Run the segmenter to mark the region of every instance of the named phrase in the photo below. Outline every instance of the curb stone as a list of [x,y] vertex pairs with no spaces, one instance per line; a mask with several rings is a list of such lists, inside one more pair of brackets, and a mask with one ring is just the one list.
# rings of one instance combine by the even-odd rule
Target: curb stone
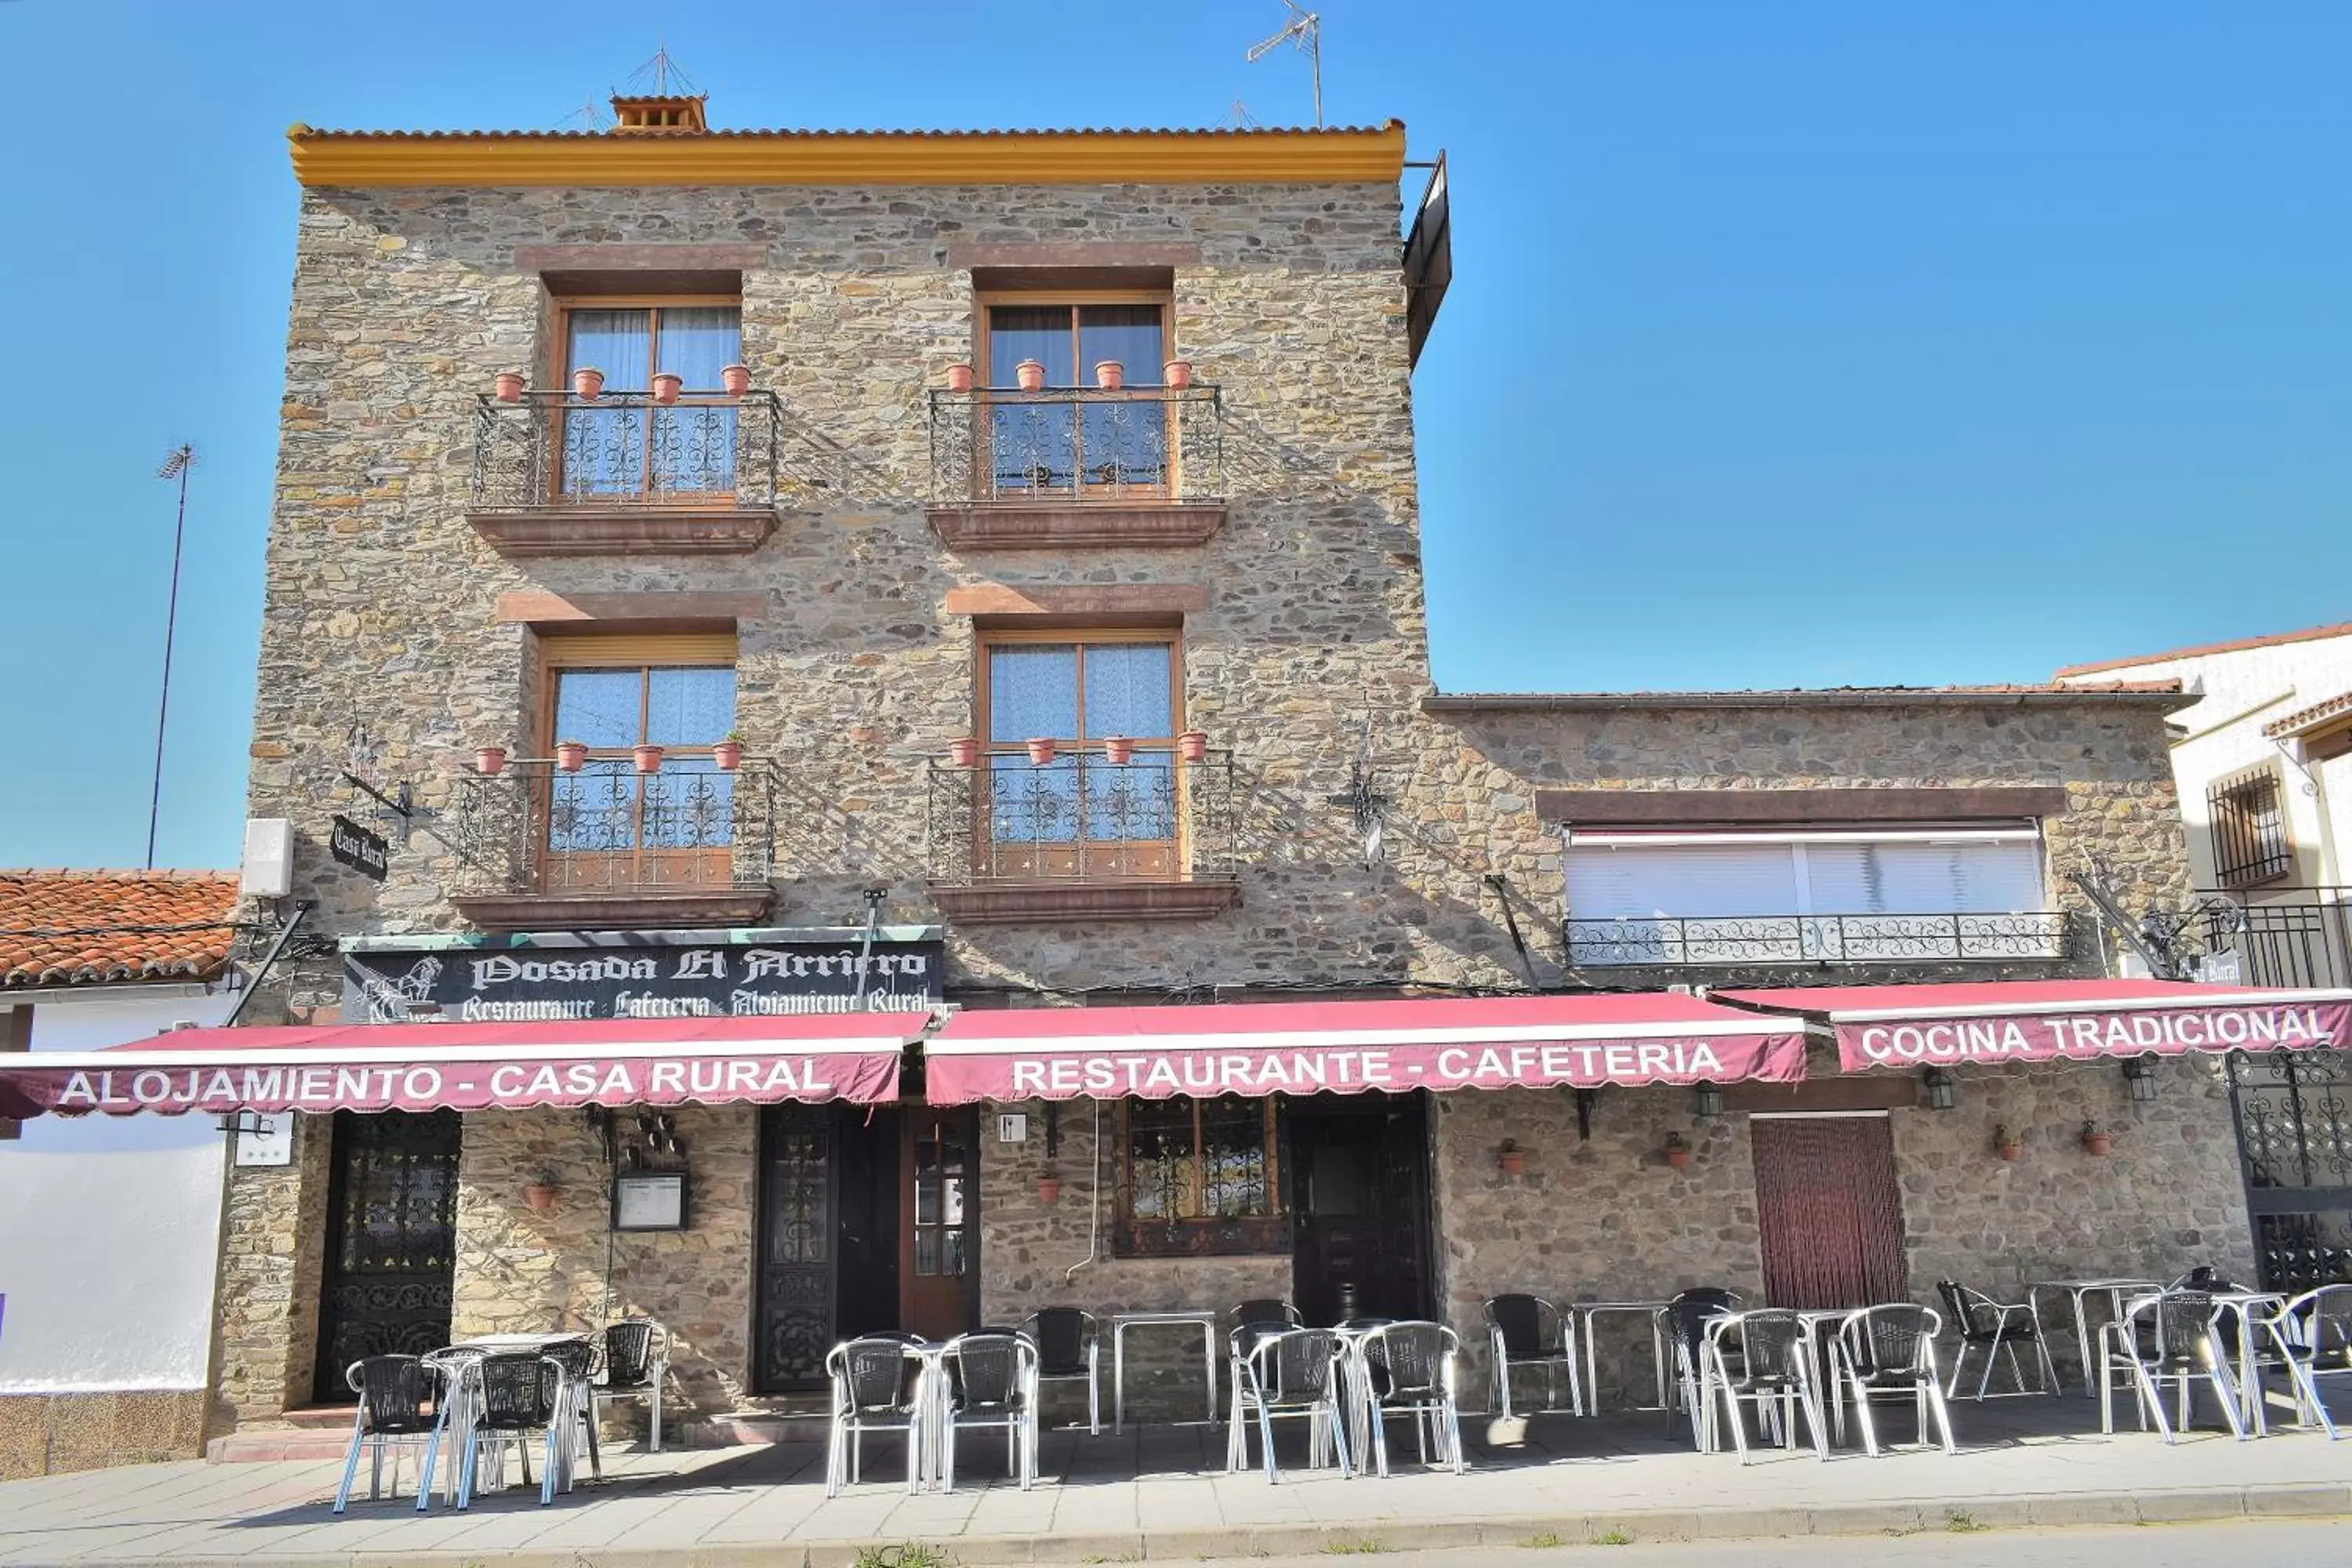
[[[1471,1546],[1514,1549],[1542,1536],[1556,1536],[1563,1546],[1629,1538],[1633,1542],[1927,1532],[1949,1529],[1955,1517],[1989,1531],[2195,1521],[2231,1518],[2352,1518],[2352,1483],[1946,1499],[1788,1508],[1625,1510],[1590,1515],[1531,1515],[1478,1520],[1369,1520],[1358,1524],[1295,1523],[1255,1529],[1223,1526],[1146,1531],[951,1537],[931,1542],[955,1568],[1007,1568],[1034,1563],[1231,1561],[1277,1555],[1317,1555],[1334,1546],[1373,1542],[1379,1554]],[[670,1548],[387,1552],[377,1550],[301,1557],[78,1557],[75,1568],[854,1568],[857,1555],[876,1542],[833,1540],[736,1542]]]

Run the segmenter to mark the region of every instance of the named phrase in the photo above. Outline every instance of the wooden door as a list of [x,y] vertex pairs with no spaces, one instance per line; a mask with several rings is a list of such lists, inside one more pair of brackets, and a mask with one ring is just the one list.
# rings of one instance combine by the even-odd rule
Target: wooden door
[[1313,1325],[1333,1322],[1352,1314],[1418,1319],[1428,1316],[1426,1138],[1423,1096],[1352,1096],[1338,1109],[1292,1116],[1287,1159],[1295,1224],[1293,1300]]
[[1768,1304],[1790,1308],[1853,1308],[1909,1300],[1900,1200],[1894,1165],[1890,1121],[1885,1116],[1756,1118],[1751,1125],[1763,1271]]
[[904,1330],[934,1340],[977,1327],[978,1240],[977,1115],[971,1109],[952,1110],[909,1106],[905,1112],[900,1177],[900,1320]]

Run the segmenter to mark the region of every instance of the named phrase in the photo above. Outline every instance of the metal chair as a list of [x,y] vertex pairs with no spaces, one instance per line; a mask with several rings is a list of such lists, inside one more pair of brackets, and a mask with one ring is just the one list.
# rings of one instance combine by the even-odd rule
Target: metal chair
[[[1956,1397],[1969,1351],[1982,1349],[1985,1360],[1977,1393],[1969,1397],[1980,1401],[1987,1397],[1996,1357],[2007,1356],[2015,1394],[2050,1394],[2059,1387],[2053,1363],[2029,1303],[2003,1303],[1951,1279],[1938,1282],[1937,1290],[1950,1314],[1959,1341],[1947,1396]],[[2038,1359],[2040,1387],[2027,1389],[2015,1348],[2020,1342],[2031,1345]]]
[[2113,1434],[2113,1394],[2119,1376],[2129,1379],[2138,1396],[2141,1426],[2144,1429],[2151,1416],[2167,1445],[2176,1441],[2176,1433],[2164,1410],[2159,1384],[2168,1380],[2179,1384],[2179,1419],[2182,1428],[2191,1424],[2193,1386],[2200,1379],[2209,1384],[2233,1435],[2242,1441],[2248,1437],[2225,1351],[2215,1327],[2217,1307],[2210,1295],[2203,1291],[2165,1290],[2129,1302],[2121,1317],[2102,1326],[2100,1394],[2103,1433]]
[[1839,1400],[1841,1384],[1851,1388],[1866,1452],[1874,1458],[1880,1453],[1870,1406],[1874,1399],[1908,1396],[1913,1402],[1921,1442],[1927,1440],[1931,1412],[1946,1455],[1957,1454],[1943,1389],[1939,1386],[1933,1342],[1941,1326],[1939,1315],[1928,1309],[1906,1302],[1864,1308],[1841,1320],[1836,1334],[1831,1399]]
[[457,1510],[469,1508],[483,1444],[515,1444],[520,1453],[523,1484],[530,1484],[529,1446],[536,1438],[543,1447],[541,1489],[541,1506],[551,1504],[558,1481],[565,1423],[574,1418],[566,1387],[570,1375],[563,1363],[551,1356],[524,1352],[485,1355],[473,1363],[465,1374],[471,1386],[473,1404],[461,1440]]
[[[1720,1393],[1741,1464],[1749,1462],[1745,1421],[1740,1407],[1744,1402],[1757,1405],[1769,1434],[1776,1426],[1783,1447],[1795,1447],[1795,1415],[1801,1409],[1807,1420],[1819,1458],[1828,1460],[1828,1447],[1819,1394],[1813,1384],[1811,1355],[1803,1321],[1798,1312],[1782,1308],[1719,1314],[1706,1321],[1702,1348],[1701,1398]],[[1710,1403],[1697,1417],[1702,1452],[1718,1448]]]
[[907,1490],[910,1495],[919,1490],[929,1392],[922,1376],[924,1357],[904,1336],[875,1334],[835,1345],[826,1358],[831,1406],[826,1464],[826,1497],[836,1497],[844,1484],[857,1484],[862,1471],[862,1440],[868,1431],[889,1431],[903,1434],[907,1450]]
[[590,1386],[592,1432],[605,1405],[622,1400],[646,1400],[650,1407],[650,1452],[661,1452],[664,1388],[669,1362],[670,1336],[664,1325],[647,1317],[631,1317],[607,1325],[601,1337],[600,1354]]
[[961,1428],[1003,1426],[1007,1437],[1007,1469],[1024,1491],[1033,1488],[1037,1462],[1036,1399],[1040,1361],[1036,1347],[1023,1334],[1000,1331],[983,1331],[951,1338],[939,1352],[946,1384],[939,1392],[940,1475],[942,1490],[953,1490],[957,1434]]
[[1429,1463],[1433,1427],[1439,1463],[1460,1474],[1467,1468],[1459,1426],[1456,1381],[1459,1339],[1450,1328],[1434,1322],[1407,1321],[1367,1329],[1357,1346],[1364,1374],[1372,1462],[1381,1478],[1389,1476],[1385,1420],[1391,1413],[1412,1415],[1420,1462]]
[[1024,1321],[1019,1330],[1037,1347],[1037,1383],[1082,1382],[1087,1385],[1087,1422],[1090,1434],[1099,1436],[1099,1323],[1092,1314],[1076,1308],[1044,1308]]
[[1488,1300],[1485,1305],[1492,1360],[1490,1399],[1501,1417],[1514,1415],[1510,1377],[1515,1369],[1543,1372],[1547,1403],[1538,1409],[1557,1409],[1549,1401],[1556,1386],[1557,1370],[1565,1368],[1570,1413],[1582,1415],[1583,1398],[1572,1315],[1541,1298],[1525,1294],[1507,1294]]
[[1701,1427],[1712,1418],[1706,1384],[1707,1365],[1704,1352],[1707,1324],[1736,1310],[1738,1293],[1722,1288],[1702,1287],[1680,1291],[1658,1315],[1663,1320],[1675,1363],[1675,1386],[1680,1403],[1671,1403],[1667,1414],[1667,1434],[1671,1437],[1678,1416],[1688,1415],[1695,1442],[1705,1451],[1706,1438]]
[[2352,1375],[2352,1284],[2330,1284],[2291,1298],[2263,1323],[2288,1375],[2295,1401],[2298,1426],[2318,1423],[2332,1442],[2338,1438],[2338,1429],[2322,1396],[2318,1378]]
[[598,1348],[594,1342],[586,1339],[557,1342],[547,1346],[543,1353],[562,1365],[565,1373],[564,1393],[571,1418],[564,1423],[565,1441],[560,1452],[562,1473],[559,1479],[562,1490],[572,1489],[578,1448],[584,1435],[593,1477],[601,1481],[601,1459],[592,1380]]
[[1260,1434],[1265,1468],[1270,1485],[1279,1482],[1272,1422],[1281,1418],[1305,1418],[1308,1425],[1310,1467],[1320,1467],[1327,1454],[1334,1454],[1342,1478],[1352,1475],[1348,1447],[1339,1338],[1331,1330],[1293,1327],[1260,1333],[1237,1361],[1239,1373],[1229,1422],[1228,1472],[1236,1473],[1246,1464],[1246,1428],[1253,1415]]
[[417,1445],[416,1473],[420,1508],[430,1496],[433,1455],[438,1448],[444,1400],[435,1396],[437,1376],[417,1356],[381,1355],[355,1362],[346,1369],[346,1383],[359,1396],[344,1472],[331,1510],[339,1516],[346,1510],[363,1447],[373,1449],[369,1500],[382,1496],[386,1448],[393,1450],[393,1484],[396,1494],[400,1450]]
[[438,1456],[445,1445],[453,1457],[444,1482],[446,1500],[454,1506],[457,1498],[460,1466],[453,1460],[473,1415],[476,1390],[470,1376],[471,1370],[488,1352],[476,1346],[451,1346],[433,1351],[420,1358],[426,1370],[439,1379],[436,1442],[428,1450],[416,1505],[420,1513],[429,1510],[431,1486]]
[[1244,1300],[1227,1313],[1233,1326],[1228,1333],[1229,1401],[1238,1399],[1242,1376],[1241,1363],[1258,1339],[1270,1333],[1303,1324],[1303,1314],[1286,1300],[1268,1298]]

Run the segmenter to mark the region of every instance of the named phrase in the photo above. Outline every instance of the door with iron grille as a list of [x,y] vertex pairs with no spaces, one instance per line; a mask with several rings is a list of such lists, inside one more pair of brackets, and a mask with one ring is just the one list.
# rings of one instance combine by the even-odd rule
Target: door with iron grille
[[2330,1049],[2259,1053],[2231,1052],[2227,1060],[2231,1101],[2262,1287],[2295,1293],[2327,1283],[2352,1282],[2352,1079],[2344,1053]]
[[387,1353],[419,1354],[446,1345],[450,1332],[454,1261],[454,1220],[462,1122],[457,1111],[408,1112],[391,1110],[374,1114],[336,1113],[333,1125],[326,1258],[313,1394],[323,1404],[346,1404],[352,1397],[344,1374],[352,1361]]
[[815,1387],[823,1382],[824,1357],[835,1340],[837,1247],[834,1172],[837,1121],[828,1106],[796,1104],[769,1105],[761,1115],[759,1217],[756,1384],[761,1391],[779,1392]]

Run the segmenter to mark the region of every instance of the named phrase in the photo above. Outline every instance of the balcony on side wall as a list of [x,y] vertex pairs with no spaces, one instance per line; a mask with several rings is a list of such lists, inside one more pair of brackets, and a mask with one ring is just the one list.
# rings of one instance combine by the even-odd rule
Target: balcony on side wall
[[2196,931],[2202,941],[2201,971],[2230,983],[2268,986],[2337,988],[2352,985],[2352,887],[2280,888],[2257,893],[2233,889],[2204,890],[2198,897],[2205,913]]
[[928,519],[943,543],[961,550],[1172,547],[1204,544],[1224,522],[1222,400],[1215,385],[1094,388],[939,390],[929,394],[932,490]]
[[468,523],[502,555],[511,558],[548,556],[742,553],[755,550],[774,531],[791,479],[779,469],[784,424],[780,401],[772,392],[602,392],[591,399],[574,392],[529,391],[479,395],[477,405]]
[[663,758],[655,771],[643,771],[633,757],[592,757],[569,769],[554,759],[517,759],[492,773],[460,773],[446,823],[459,868],[449,888],[450,901],[466,919],[486,930],[694,927],[755,924],[772,904],[781,777],[772,762],[746,758],[734,770],[721,770],[710,754]]
[[2079,918],[2068,910],[2015,912],[1570,919],[1566,923],[1566,945],[1570,965],[1579,967],[1802,965],[1820,967],[1892,965],[2061,964],[2078,956],[2082,947]]
[[1230,752],[1205,749],[1195,762],[1176,752],[1138,749],[1123,763],[1095,752],[1062,751],[1040,763],[1026,750],[982,753],[970,765],[933,763],[929,793],[929,876],[931,896],[950,921],[967,924],[1205,919],[1237,904],[1235,772]]

